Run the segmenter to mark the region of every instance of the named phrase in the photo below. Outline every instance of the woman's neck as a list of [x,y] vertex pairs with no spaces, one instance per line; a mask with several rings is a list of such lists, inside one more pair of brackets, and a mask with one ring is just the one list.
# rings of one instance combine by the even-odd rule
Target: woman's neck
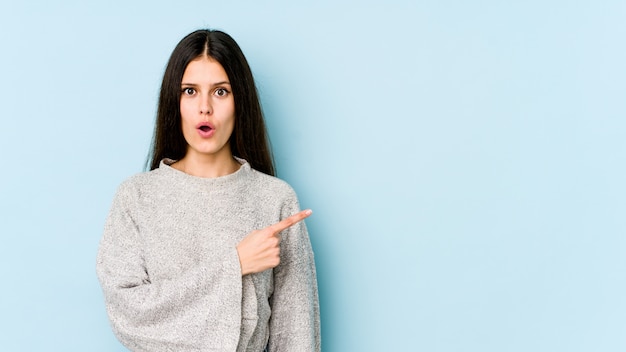
[[235,172],[240,168],[241,164],[234,159],[232,155],[223,155],[220,157],[213,155],[198,155],[188,152],[183,158],[171,165],[174,168],[187,174],[198,177],[207,178],[215,178],[231,174]]

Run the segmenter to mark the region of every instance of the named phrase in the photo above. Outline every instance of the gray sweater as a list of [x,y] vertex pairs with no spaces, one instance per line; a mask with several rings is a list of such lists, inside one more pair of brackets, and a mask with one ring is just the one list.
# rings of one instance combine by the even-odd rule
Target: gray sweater
[[242,166],[233,174],[216,178],[201,178],[188,175],[169,166],[173,161],[165,159],[158,169],[131,177],[119,187],[106,223],[97,258],[97,272],[104,294],[108,314],[114,332],[119,340],[132,351],[264,351],[320,351],[320,319],[314,258],[305,224],[301,222],[281,233],[281,263],[276,268],[242,277],[236,246],[252,230],[263,228],[299,211],[298,201],[292,188],[285,182],[252,169],[248,163],[240,159]]

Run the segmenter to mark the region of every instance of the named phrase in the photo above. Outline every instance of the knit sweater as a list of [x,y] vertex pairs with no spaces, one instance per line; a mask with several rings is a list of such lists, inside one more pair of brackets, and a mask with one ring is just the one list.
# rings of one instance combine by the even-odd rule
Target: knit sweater
[[281,232],[281,259],[278,267],[258,273],[242,276],[236,245],[251,231],[269,226],[299,211],[299,205],[293,189],[285,182],[252,169],[245,160],[237,159],[242,165],[235,173],[215,178],[202,178],[188,175],[169,166],[173,161],[165,158],[158,169],[133,176],[120,185],[107,218],[97,257],[97,274],[103,290],[108,315],[114,332],[119,340],[132,351],[265,351],[320,351],[320,320],[316,276],[313,253],[305,224],[301,222]]

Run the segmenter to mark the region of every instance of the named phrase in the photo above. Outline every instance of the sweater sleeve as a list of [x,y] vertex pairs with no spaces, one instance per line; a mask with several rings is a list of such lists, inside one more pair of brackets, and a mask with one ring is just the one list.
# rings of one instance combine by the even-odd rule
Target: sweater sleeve
[[123,186],[118,190],[106,222],[98,253],[96,269],[103,290],[107,311],[113,330],[120,342],[133,351],[178,351],[235,350],[239,339],[242,295],[240,264],[235,248],[225,250],[219,256],[209,258],[174,278],[157,280],[152,278],[145,264],[143,242],[133,215],[133,205],[137,203],[130,186]]
[[[281,263],[274,270],[274,292],[270,300],[272,312],[270,323],[270,334],[268,348],[269,352],[319,352],[321,348],[320,327],[320,318],[315,263],[312,248],[305,223],[302,221],[281,233]],[[299,205],[294,193],[283,207],[281,217],[283,219],[299,211]]]

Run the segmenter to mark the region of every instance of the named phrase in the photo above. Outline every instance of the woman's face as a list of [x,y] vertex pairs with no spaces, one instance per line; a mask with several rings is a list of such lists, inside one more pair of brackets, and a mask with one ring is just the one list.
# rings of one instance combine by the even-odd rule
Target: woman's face
[[208,157],[214,160],[225,158],[232,159],[229,140],[234,128],[235,114],[235,106],[230,83],[227,74],[221,65],[215,60],[206,56],[202,56],[190,62],[184,72],[181,85],[180,112],[182,119],[182,129],[184,137],[188,145],[185,157],[197,157],[204,158]]

